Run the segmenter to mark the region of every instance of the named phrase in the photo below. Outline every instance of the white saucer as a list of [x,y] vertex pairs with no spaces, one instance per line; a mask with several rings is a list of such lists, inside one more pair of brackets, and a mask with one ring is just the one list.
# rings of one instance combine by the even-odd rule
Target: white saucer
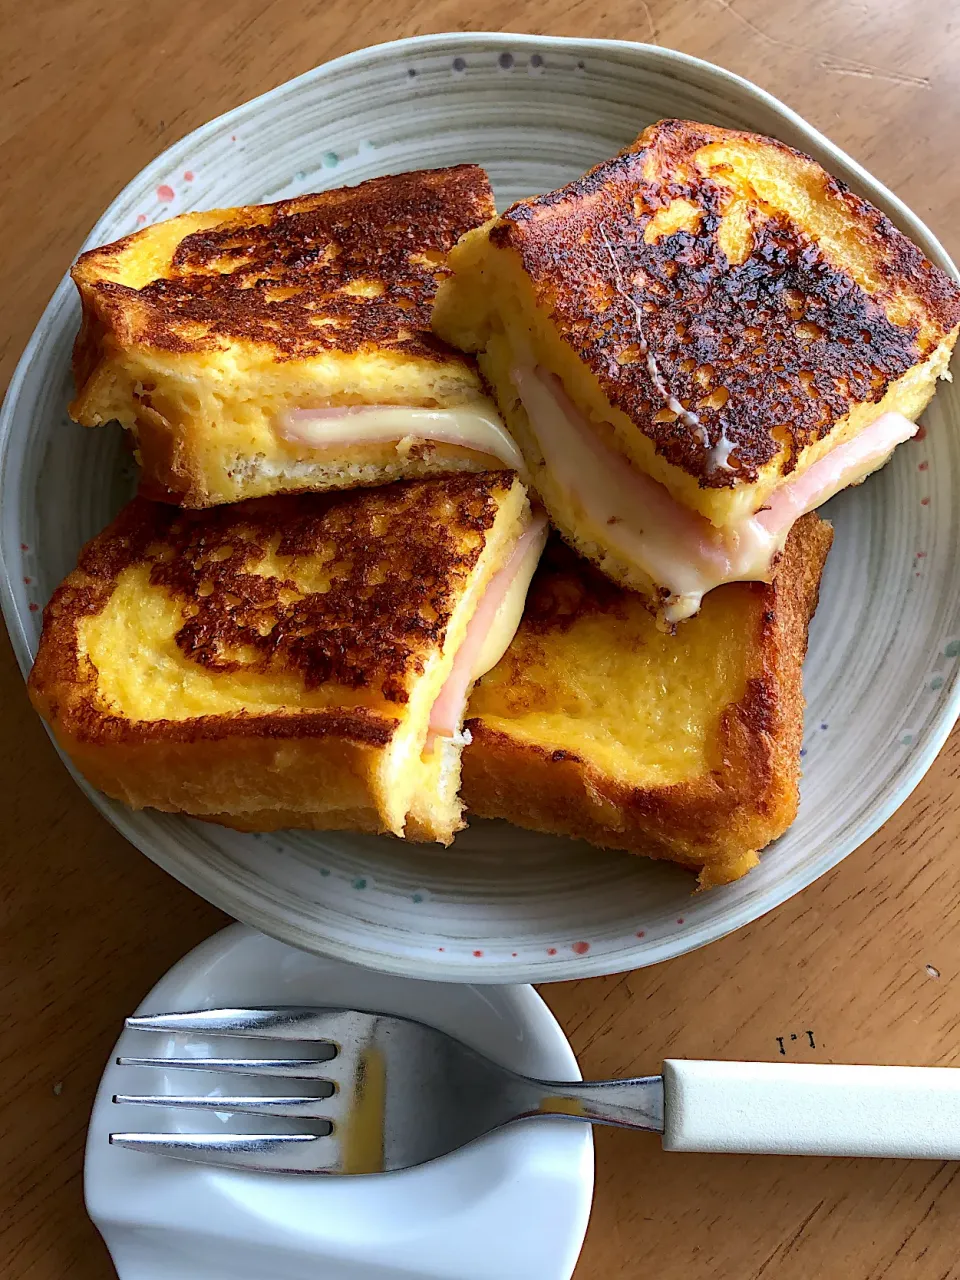
[[[536,1119],[512,1126],[442,1160],[401,1174],[338,1178],[238,1173],[127,1151],[108,1145],[110,1131],[236,1127],[231,1119],[113,1105],[116,1092],[215,1092],[218,1079],[210,1074],[119,1067],[112,1060],[118,1054],[167,1056],[228,1050],[229,1041],[210,1042],[124,1031],[101,1083],[91,1118],[86,1153],[85,1186],[88,1211],[106,1241],[121,1280],[400,1280],[569,1280],[582,1246],[593,1192],[593,1145],[590,1127],[561,1119]],[[389,977],[295,950],[236,924],[196,948],[161,980],[137,1010],[141,1013],[228,1005],[328,1004],[388,1011],[429,1021],[517,1071],[558,1079],[581,1079],[572,1050],[552,1015],[532,987],[446,984]]]

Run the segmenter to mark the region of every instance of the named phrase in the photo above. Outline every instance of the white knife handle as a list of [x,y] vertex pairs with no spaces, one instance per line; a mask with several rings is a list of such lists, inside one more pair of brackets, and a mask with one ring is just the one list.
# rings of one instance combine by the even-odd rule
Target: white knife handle
[[667,1060],[663,1065],[665,1102],[664,1149],[677,1151],[960,1159],[960,1068],[927,1068]]

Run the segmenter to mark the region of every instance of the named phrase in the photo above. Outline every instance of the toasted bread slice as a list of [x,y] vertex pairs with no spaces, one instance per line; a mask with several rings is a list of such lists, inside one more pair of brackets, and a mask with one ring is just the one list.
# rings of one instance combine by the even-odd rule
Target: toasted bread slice
[[463,795],[470,812],[532,829],[582,838],[594,844],[670,860],[698,870],[701,887],[734,881],[757,863],[757,852],[783,832],[796,817],[803,708],[801,669],[822,570],[832,539],[832,528],[811,513],[795,524],[772,584],[726,584],[708,595],[699,615],[672,635],[661,632],[639,596],[620,589],[557,540],[549,544],[531,588],[523,623],[505,657],[475,688],[465,724],[473,738],[463,758]]
[[[725,580],[767,578],[793,518],[881,466],[932,397],[937,377],[944,376],[960,324],[960,289],[882,215],[809,158],[773,139],[680,120],[665,120],[648,128],[630,149],[559,191],[521,201],[496,220],[467,234],[447,260],[454,275],[441,284],[435,304],[434,330],[479,358],[542,499],[568,541],[617,581],[656,599],[691,596]],[[696,609],[674,599],[672,621]],[[661,512],[652,526],[639,517],[655,503]]]
[[487,588],[511,559],[531,519],[524,488],[512,473],[499,471],[334,494],[267,498],[196,513],[138,498],[90,545],[47,606],[39,651],[29,682],[31,698],[67,755],[91,783],[131,806],[182,812],[248,831],[290,826],[378,831],[448,843],[460,823],[459,776],[462,706],[428,743],[432,712]]
[[274,204],[185,214],[81,255],[72,272],[82,301],[82,324],[73,354],[77,394],[69,412],[87,427],[116,419],[133,432],[143,470],[143,495],[195,508],[280,492],[372,485],[444,472],[517,465],[520,460],[470,360],[430,333],[430,308],[447,252],[461,234],[494,214],[493,198],[485,173],[474,165],[398,175]]

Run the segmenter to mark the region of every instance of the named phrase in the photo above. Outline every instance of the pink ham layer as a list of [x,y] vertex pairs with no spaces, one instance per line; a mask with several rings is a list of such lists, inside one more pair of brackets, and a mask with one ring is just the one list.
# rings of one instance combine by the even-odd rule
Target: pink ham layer
[[861,475],[875,462],[879,464],[900,444],[913,437],[919,429],[918,425],[899,413],[888,412],[881,415],[858,435],[835,448],[797,477],[778,487],[769,498],[766,508],[754,517],[772,533],[781,534],[788,531],[800,516],[814,509]]
[[539,514],[533,517],[504,566],[493,575],[469,623],[463,640],[456,654],[452,668],[432,708],[429,726],[430,735],[453,736],[457,731],[470,685],[475,677],[475,666],[496,615],[534,540],[540,536],[546,526],[546,516]]
[[[598,436],[595,427],[570,400],[557,377],[542,368],[517,368],[512,375],[542,449],[549,450],[544,438],[551,426],[537,410],[545,390],[553,400],[554,412],[566,418],[565,428],[575,430],[585,457],[593,463],[593,475],[579,467],[571,488],[583,500],[584,490],[594,489],[595,506],[605,502],[616,509],[616,524],[639,545],[645,530],[657,530],[651,544],[651,563],[637,565],[657,582],[675,592],[705,591],[726,581],[753,580],[766,572],[796,519],[880,465],[896,446],[917,433],[918,425],[896,412],[883,413],[866,429],[775,490],[761,511],[728,529],[718,530],[703,516],[677,502],[663,485],[636,469]],[[614,542],[619,531],[610,530]]]

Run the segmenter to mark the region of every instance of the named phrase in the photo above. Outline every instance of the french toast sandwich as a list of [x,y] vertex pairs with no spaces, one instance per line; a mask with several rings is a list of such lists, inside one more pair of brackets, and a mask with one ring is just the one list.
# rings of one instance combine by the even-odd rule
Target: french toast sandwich
[[502,216],[466,234],[447,260],[452,273],[439,287],[434,307],[434,331],[477,357],[551,518],[572,545],[618,583],[644,593],[671,623],[695,613],[704,592],[725,581],[769,579],[794,519],[884,464],[896,445],[909,437],[947,367],[960,325],[960,290],[885,215],[826,173],[814,160],[771,138],[678,119],[651,125],[630,148],[562,189],[515,203]]
[[195,512],[137,497],[88,547],[46,608],[39,652],[28,682],[32,701],[80,772],[95,786],[130,805],[184,813],[248,831],[293,827],[370,831],[448,843],[461,824],[458,798],[463,709],[472,679],[499,659],[513,635],[545,534],[513,472],[489,471],[335,493],[266,498]]
[[618,586],[554,535],[548,545],[530,588],[523,623],[500,663],[479,682],[470,698],[466,726],[472,738],[463,756],[463,796],[469,811],[481,817],[505,819],[521,827],[585,839],[593,844],[677,862],[697,872],[702,887],[734,881],[757,863],[759,850],[785,831],[796,815],[803,720],[802,663],[833,529],[812,512],[795,523],[771,582],[726,584],[706,595],[700,613],[671,634],[661,630],[641,596]]
[[81,255],[71,272],[81,298],[82,321],[74,352],[76,395],[69,412],[86,427],[117,420],[133,434],[145,496],[197,508],[282,492],[351,488],[456,471],[520,466],[522,461],[482,384],[473,360],[436,337],[429,328],[432,302],[448,251],[461,235],[496,212],[488,179],[477,165],[380,177],[349,187],[270,204],[183,214]]

